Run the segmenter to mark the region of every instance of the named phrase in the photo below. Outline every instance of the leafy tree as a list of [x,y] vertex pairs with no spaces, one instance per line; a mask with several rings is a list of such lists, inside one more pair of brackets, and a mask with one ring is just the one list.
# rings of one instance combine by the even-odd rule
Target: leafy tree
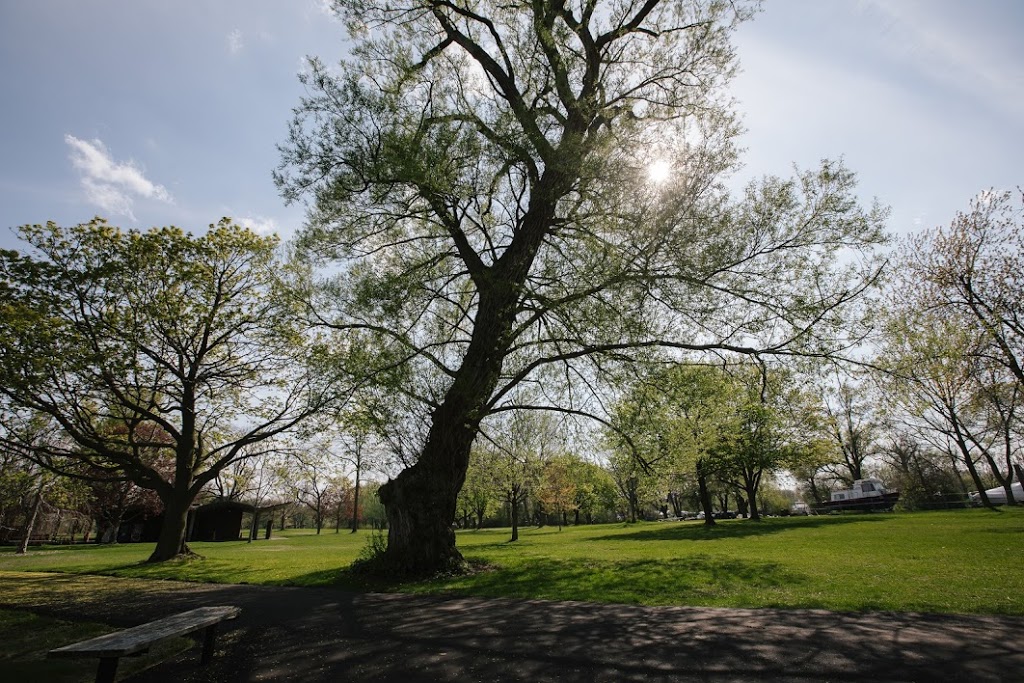
[[943,447],[956,456],[967,469],[984,505],[991,507],[977,464],[981,455],[976,448],[985,423],[976,403],[974,378],[979,360],[977,336],[935,309],[919,308],[915,302],[891,310],[882,358],[890,373],[888,391],[892,400],[939,437]]
[[838,457],[835,463],[829,468],[838,479],[849,487],[855,480],[864,479],[865,463],[878,452],[881,427],[880,419],[871,407],[879,402],[871,399],[870,386],[841,380],[837,377],[835,383],[822,387],[820,408],[821,417],[817,422],[822,432],[834,445],[834,450]]
[[726,456],[734,450],[740,429],[736,404],[742,393],[729,374],[720,368],[685,364],[669,364],[639,378],[629,393],[616,407],[611,438],[618,455],[612,462],[613,473],[618,471],[617,481],[633,507],[641,486],[656,486],[657,475],[676,477],[683,473],[693,472],[697,478],[700,506],[704,509],[705,525],[714,525],[712,494],[708,484],[727,467]]
[[299,321],[276,290],[276,237],[262,237],[223,220],[201,237],[169,228],[124,232],[98,219],[66,229],[53,224],[21,227],[19,235],[31,250],[0,252],[0,281],[5,294],[0,303],[0,392],[14,409],[0,414],[3,444],[59,473],[76,477],[124,477],[160,496],[165,518],[151,561],[165,560],[190,551],[185,544],[186,516],[193,499],[229,464],[259,452],[259,444],[305,421],[333,399],[332,372],[317,344],[302,334]]
[[565,455],[565,459],[569,468],[571,478],[575,485],[575,496],[572,507],[575,514],[575,525],[580,525],[580,515],[582,514],[588,524],[593,523],[596,518],[609,519],[615,508],[617,493],[614,480],[605,468],[577,456]]
[[890,429],[887,446],[882,449],[881,456],[884,464],[882,475],[888,486],[900,491],[899,506],[904,509],[927,509],[936,505],[940,506],[951,499],[962,502],[966,498],[967,491],[956,471],[951,471],[945,454],[925,443],[908,427]]
[[759,487],[757,495],[758,505],[757,510],[758,514],[771,515],[775,515],[788,514],[791,506],[795,501],[792,492],[781,489],[774,479],[769,478]]
[[643,510],[657,503],[660,491],[654,470],[627,449],[620,447],[614,451],[609,459],[608,466],[619,497],[626,505],[624,518],[631,523],[637,522],[638,518],[643,516]]
[[561,448],[563,442],[556,423],[550,414],[527,411],[511,411],[492,415],[484,426],[483,436],[486,442],[481,445],[481,456],[486,470],[492,473],[494,487],[500,494],[509,510],[511,525],[511,543],[519,539],[520,511],[525,508],[529,498],[536,493],[544,466]]
[[340,473],[337,473],[330,477],[325,506],[325,514],[333,515],[335,532],[340,533],[342,522],[347,521],[349,530],[352,531],[353,521],[360,518],[361,510],[356,508],[359,503],[356,496],[352,480]]
[[734,395],[731,407],[735,418],[730,426],[736,431],[713,447],[720,462],[719,470],[728,481],[745,495],[746,504],[742,506],[753,520],[760,520],[758,495],[764,475],[773,473],[798,460],[801,452],[791,437],[793,419],[787,423],[786,405],[803,406],[796,393],[785,386],[787,378],[779,371],[769,372],[767,368],[744,367],[727,380]]
[[[737,68],[729,35],[752,11],[745,3],[714,0],[652,0],[642,3],[407,0],[385,3],[338,0],[333,5],[351,28],[352,58],[333,70],[313,60],[276,179],[287,200],[311,199],[310,221],[299,240],[310,269],[298,285],[313,319],[377,353],[365,372],[418,401],[427,424],[417,459],[379,491],[390,521],[385,563],[414,575],[463,567],[451,527],[477,429],[492,410],[511,407],[517,385],[540,382],[552,399],[538,406],[589,414],[588,387],[599,391],[606,371],[662,347],[695,353],[831,354],[851,343],[851,306],[876,279],[878,268],[860,259],[882,240],[882,210],[861,211],[854,197],[852,173],[832,162],[788,180],[770,178],[754,184],[736,202],[727,198],[722,180],[739,163],[735,141],[739,128],[724,87]],[[646,170],[653,157],[671,163],[673,176],[663,184],[651,181]],[[333,264],[320,278],[311,269],[323,260]],[[574,389],[557,390],[569,378]]]
[[316,533],[320,534],[326,520],[329,508],[339,506],[341,492],[337,490],[338,478],[337,466],[327,444],[320,443],[308,448],[294,450],[289,462],[293,472],[290,477],[290,486],[294,500],[309,509],[313,516]]
[[498,499],[501,494],[496,487],[497,478],[492,470],[495,453],[476,447],[471,454],[465,482],[459,494],[459,508],[464,522],[463,526],[468,527],[467,520],[475,516],[475,528],[480,529],[492,503]]
[[86,484],[91,492],[89,510],[91,516],[97,523],[97,542],[117,543],[120,527],[126,514],[132,509],[155,516],[163,509],[159,498],[153,490],[142,488],[130,479],[117,478],[105,473],[97,473],[97,477],[87,479]]
[[1024,191],[1015,192],[983,192],[972,201],[968,211],[958,213],[948,228],[924,232],[911,238],[904,253],[910,280],[915,283],[917,295],[931,307],[942,308],[946,315],[955,316],[977,330],[987,343],[978,350],[1006,367],[1019,384],[1024,385]]
[[372,471],[378,467],[377,451],[372,438],[374,433],[375,417],[365,406],[355,405],[342,413],[339,420],[342,440],[345,449],[339,459],[352,467],[354,483],[348,489],[352,492],[350,524],[351,533],[356,533],[359,528],[360,512],[362,508],[360,502],[360,494],[363,487],[363,476],[368,470]]
[[[993,477],[1005,489],[1008,501],[1014,502],[1011,485],[1020,465],[1016,457],[1017,398],[1024,387],[1024,285],[1021,278],[1024,267],[1024,193],[1018,192],[982,192],[972,201],[968,211],[958,213],[950,225],[913,236],[904,244],[902,282],[913,287],[896,306],[905,317],[915,307],[928,310],[936,324],[957,327],[954,339],[964,339],[956,351],[972,356],[963,360],[963,379],[973,383],[973,398],[960,400],[958,417],[969,412],[987,424],[969,426],[961,420],[958,430],[970,448],[961,447],[959,433],[952,437],[965,463],[974,457],[966,454],[974,449],[988,465]],[[987,505],[979,478],[968,463],[968,468]]]
[[577,485],[574,479],[571,459],[566,456],[556,456],[544,464],[541,474],[536,495],[545,512],[555,516],[559,531],[563,526],[568,524],[567,518],[568,512],[575,510],[575,504],[577,493]]
[[23,527],[23,521],[27,515],[25,502],[30,500],[39,474],[38,466],[14,452],[0,450],[0,539],[7,541],[15,537],[16,533]]

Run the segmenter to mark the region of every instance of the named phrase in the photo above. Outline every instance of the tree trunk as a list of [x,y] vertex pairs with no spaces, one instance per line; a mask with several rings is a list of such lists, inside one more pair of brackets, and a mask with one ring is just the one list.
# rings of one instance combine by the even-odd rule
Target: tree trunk
[[738,497],[737,502],[738,512],[741,517],[747,518],[749,515],[749,510],[747,501],[742,497]]
[[254,505],[254,510],[253,514],[252,523],[250,527],[249,534],[248,543],[252,543],[257,537],[258,533],[258,510]]
[[1014,505],[1015,501],[1012,491],[1013,474],[1012,470],[1005,477],[994,459],[987,450],[983,450],[982,454],[989,466],[990,471],[998,484],[1003,488],[1007,500],[1007,504]]
[[58,507],[56,515],[56,520],[50,535],[50,542],[55,544],[58,541],[61,523],[62,523],[63,513],[63,509],[59,508]]
[[965,499],[969,497],[970,490],[964,481],[962,476],[962,472],[959,468],[959,461],[953,449],[947,448],[946,452],[950,459],[953,471],[957,481],[960,485],[960,487]]
[[187,490],[183,491],[174,490],[169,499],[163,500],[164,506],[164,519],[155,549],[147,561],[151,563],[164,561],[183,556],[194,555],[187,545],[185,540],[188,512],[193,498]]
[[992,510],[996,510],[996,506],[992,503],[987,494],[983,483],[972,459],[969,454],[965,453],[965,460],[968,470],[977,489],[983,506]]
[[454,522],[458,494],[465,480],[470,450],[489,400],[500,378],[503,364],[512,343],[521,290],[537,254],[554,221],[558,201],[573,189],[582,157],[574,151],[585,135],[586,123],[579,119],[568,122],[559,148],[567,150],[557,165],[547,165],[533,189],[517,235],[499,259],[489,266],[474,263],[478,300],[472,335],[463,360],[441,404],[433,411],[429,433],[418,462],[381,487],[378,495],[385,508],[389,524],[388,548],[384,554],[387,563],[406,574],[423,576],[440,572],[463,571],[466,562],[455,546]]
[[[978,491],[983,506],[994,511],[997,509],[988,497],[983,483],[975,465],[968,443],[963,435],[958,421],[954,418],[951,422],[954,430],[954,440],[958,447],[965,464]],[[951,409],[947,416],[955,415]]]
[[351,533],[355,533],[358,531],[359,521],[359,503],[360,479],[361,467],[357,464],[355,475],[355,480],[353,496],[353,509],[352,518]]
[[[753,521],[760,521],[761,517],[757,499],[757,495],[763,470],[757,470],[749,471],[745,468],[743,473],[744,479],[744,485],[743,490],[746,496],[749,508],[749,519]],[[740,497],[738,490],[736,498]]]
[[41,508],[43,503],[43,493],[45,489],[45,483],[39,487],[33,507],[29,518],[26,522],[22,539],[16,554],[22,555],[27,553],[27,549]]
[[387,571],[413,576],[425,576],[447,572],[462,572],[466,561],[456,547],[453,526],[456,516],[458,494],[464,482],[475,432],[475,424],[467,424],[464,413],[459,421],[445,419],[447,403],[437,410],[427,443],[417,463],[380,487],[379,497],[385,508],[388,521],[388,546],[383,558]]
[[388,546],[383,558],[391,571],[411,575],[427,575],[447,571],[462,571],[464,559],[455,546],[455,533],[451,527],[454,520],[458,489],[452,485],[451,479],[443,469],[425,465],[422,459],[415,465],[380,487],[380,497],[385,506],[388,522]]
[[714,526],[716,523],[714,519],[713,507],[710,493],[707,486],[707,468],[702,459],[697,462],[697,473],[700,501],[705,515],[704,526]]
[[683,510],[682,506],[683,502],[681,497],[678,493],[670,492],[668,496],[668,500],[672,508],[675,517],[681,517]]
[[510,542],[516,542],[519,538],[518,500],[514,497],[513,497],[510,504],[510,514],[512,530],[511,535]]

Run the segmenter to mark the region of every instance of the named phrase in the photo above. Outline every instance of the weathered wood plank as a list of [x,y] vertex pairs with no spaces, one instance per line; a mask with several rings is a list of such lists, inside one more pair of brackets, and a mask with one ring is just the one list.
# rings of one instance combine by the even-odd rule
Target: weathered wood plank
[[74,657],[118,657],[142,652],[158,641],[175,636],[184,635],[211,626],[228,619],[235,619],[241,611],[239,607],[231,606],[211,606],[199,608],[151,622],[49,651],[48,656],[69,658]]

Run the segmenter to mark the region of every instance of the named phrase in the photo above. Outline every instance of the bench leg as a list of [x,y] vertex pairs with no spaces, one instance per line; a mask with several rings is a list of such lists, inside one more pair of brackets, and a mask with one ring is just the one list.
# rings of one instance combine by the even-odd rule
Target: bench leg
[[216,624],[212,624],[206,628],[204,637],[202,657],[201,658],[201,664],[204,665],[208,664],[211,660],[214,653],[216,630]]
[[118,657],[102,657],[100,660],[95,681],[98,683],[114,683],[118,662]]

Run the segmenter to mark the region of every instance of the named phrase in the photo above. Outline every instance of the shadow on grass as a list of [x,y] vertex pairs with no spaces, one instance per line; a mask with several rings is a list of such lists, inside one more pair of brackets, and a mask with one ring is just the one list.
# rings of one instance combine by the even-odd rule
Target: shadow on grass
[[631,604],[711,604],[718,597],[749,592],[765,593],[788,588],[806,581],[804,577],[775,563],[716,558],[698,555],[681,559],[620,561],[568,561],[533,558],[524,563],[481,571],[464,577],[406,585],[401,589],[413,592],[441,592],[485,597],[533,598]]
[[759,521],[743,520],[731,520],[717,523],[714,527],[708,527],[699,522],[663,523],[653,526],[641,527],[632,532],[611,534],[580,539],[586,541],[707,541],[733,539],[759,536],[852,523],[875,522],[884,522],[892,516],[879,514],[866,514],[856,515],[814,516],[798,518],[772,518]]
[[[127,544],[123,543],[117,544],[99,544],[91,542],[87,543],[59,544],[31,544],[28,548],[28,555],[54,552],[69,553],[73,552],[110,550],[139,547],[141,544],[133,543]],[[16,545],[0,546],[0,556],[15,556],[18,549]]]

